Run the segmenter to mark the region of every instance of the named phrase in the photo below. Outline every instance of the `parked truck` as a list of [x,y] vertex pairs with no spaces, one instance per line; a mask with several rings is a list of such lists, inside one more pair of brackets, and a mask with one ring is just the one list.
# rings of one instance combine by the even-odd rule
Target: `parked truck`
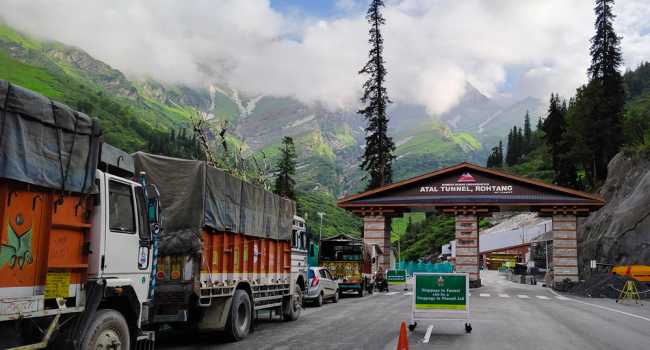
[[281,315],[286,320],[296,320],[300,314],[304,282],[292,276],[291,265],[293,224],[295,213],[295,203],[230,175],[201,161],[179,159],[136,152],[134,156],[136,171],[147,173],[147,179],[156,185],[160,193],[160,202],[164,219],[153,300],[153,324],[194,324],[202,331],[224,331],[231,339],[238,340],[247,336],[257,310],[270,310]]
[[319,253],[320,253],[320,264],[331,272],[333,276],[338,282],[340,294],[349,291],[356,292],[359,297],[363,297],[367,291],[372,293],[373,289],[374,274],[378,268],[378,257],[381,253],[376,245],[372,245],[364,244],[361,239],[354,238],[347,235],[341,234],[321,241]]
[[0,80],[0,348],[35,349],[49,347],[72,349],[153,349],[157,330],[163,324],[180,324],[204,330],[224,330],[226,335],[236,340],[248,335],[257,310],[272,310],[287,320],[296,320],[300,315],[301,289],[298,279],[291,275],[291,233],[296,204],[235,178],[200,161],[189,161],[140,153],[132,156],[101,142],[101,130],[92,118],[26,89]]

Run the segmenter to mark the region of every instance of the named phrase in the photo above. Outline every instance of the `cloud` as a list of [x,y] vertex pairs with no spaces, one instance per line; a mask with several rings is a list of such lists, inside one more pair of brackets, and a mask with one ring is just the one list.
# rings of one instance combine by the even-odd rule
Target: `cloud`
[[[295,97],[307,103],[320,102],[333,108],[352,108],[357,107],[363,76],[356,75],[367,59],[367,26],[363,11],[348,11],[343,17],[320,19],[293,13],[279,13],[266,0],[200,0],[186,1],[162,0],[124,0],[102,1],[74,0],[3,0],[0,14],[10,25],[37,36],[56,40],[83,48],[92,55],[135,77],[150,77],[169,82],[197,85],[213,82],[224,83],[247,92]],[[385,56],[388,72],[387,83],[392,99],[400,102],[424,104],[431,113],[442,113],[458,102],[468,81],[489,96],[547,97],[551,90],[569,96],[587,77],[589,39],[593,33],[593,1],[540,0],[536,1],[504,0],[429,1],[423,0],[386,1]],[[650,10],[643,0],[626,0],[616,4],[616,28],[621,36],[626,66],[632,68],[650,56]],[[359,2],[338,0],[337,7],[351,10]]]

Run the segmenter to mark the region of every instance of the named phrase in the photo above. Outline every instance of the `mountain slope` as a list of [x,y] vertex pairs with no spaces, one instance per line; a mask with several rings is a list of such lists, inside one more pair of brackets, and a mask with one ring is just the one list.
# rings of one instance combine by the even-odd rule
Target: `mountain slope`
[[[298,189],[327,191],[336,196],[360,190],[365,187],[359,165],[363,151],[365,120],[353,110],[331,110],[317,104],[307,105],[293,98],[261,95],[248,95],[217,82],[206,87],[190,87],[167,84],[153,80],[135,81],[105,63],[95,59],[83,50],[59,43],[38,41],[16,32],[9,27],[0,25],[0,77],[50,96],[98,118],[102,121],[107,141],[129,151],[146,148],[152,135],[187,126],[192,113],[198,112],[210,123],[219,128],[225,125],[230,135],[228,140],[241,147],[246,155],[264,155],[272,163],[275,159],[282,136],[293,136],[298,150]],[[485,130],[495,131],[493,125],[510,125],[509,114],[519,114],[529,103],[522,102],[522,107],[502,108],[468,84],[468,92],[459,105],[438,119],[430,115],[423,106],[395,103],[389,107],[390,133],[396,143],[395,179],[398,180],[453,163],[467,160],[482,162],[487,153],[484,138],[489,134]],[[492,115],[499,111],[503,114],[497,118]]]
[[138,86],[130,81],[120,72],[93,58],[81,50],[58,43],[41,42],[16,32],[10,28],[0,24],[0,78],[31,89],[69,105],[100,120],[107,141],[128,151],[133,151],[146,148],[147,140],[153,134],[165,132],[168,128],[174,128],[187,121],[190,114],[189,107],[162,103],[140,92]]

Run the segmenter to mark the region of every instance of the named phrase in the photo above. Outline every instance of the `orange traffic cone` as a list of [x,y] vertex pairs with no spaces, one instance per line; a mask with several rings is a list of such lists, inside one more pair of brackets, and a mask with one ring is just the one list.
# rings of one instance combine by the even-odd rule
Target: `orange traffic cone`
[[397,345],[397,350],[408,350],[408,342],[407,331],[406,322],[402,321],[401,325],[400,334]]

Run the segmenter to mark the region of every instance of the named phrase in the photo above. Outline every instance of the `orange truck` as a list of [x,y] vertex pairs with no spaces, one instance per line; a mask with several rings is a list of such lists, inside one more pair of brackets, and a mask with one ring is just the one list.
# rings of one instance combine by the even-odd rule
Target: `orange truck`
[[223,331],[233,340],[243,339],[248,333],[257,310],[271,310],[288,321],[296,320],[300,313],[306,277],[298,271],[292,271],[292,236],[300,240],[295,230],[295,203],[240,180],[202,161],[177,159],[138,152],[134,154],[136,169],[146,173],[151,183],[155,183],[160,192],[161,207],[164,219],[164,228],[160,243],[160,249],[153,300],[153,322],[172,324],[194,322],[200,331]]
[[130,155],[101,142],[101,129],[92,118],[33,92],[0,80],[0,349],[36,349],[53,347],[67,349],[146,349],[154,347],[157,329],[163,324],[185,324],[204,330],[223,330],[231,339],[240,339],[248,335],[257,310],[272,310],[288,321],[299,317],[304,278],[291,269],[292,233],[295,204],[199,162],[142,154]]

